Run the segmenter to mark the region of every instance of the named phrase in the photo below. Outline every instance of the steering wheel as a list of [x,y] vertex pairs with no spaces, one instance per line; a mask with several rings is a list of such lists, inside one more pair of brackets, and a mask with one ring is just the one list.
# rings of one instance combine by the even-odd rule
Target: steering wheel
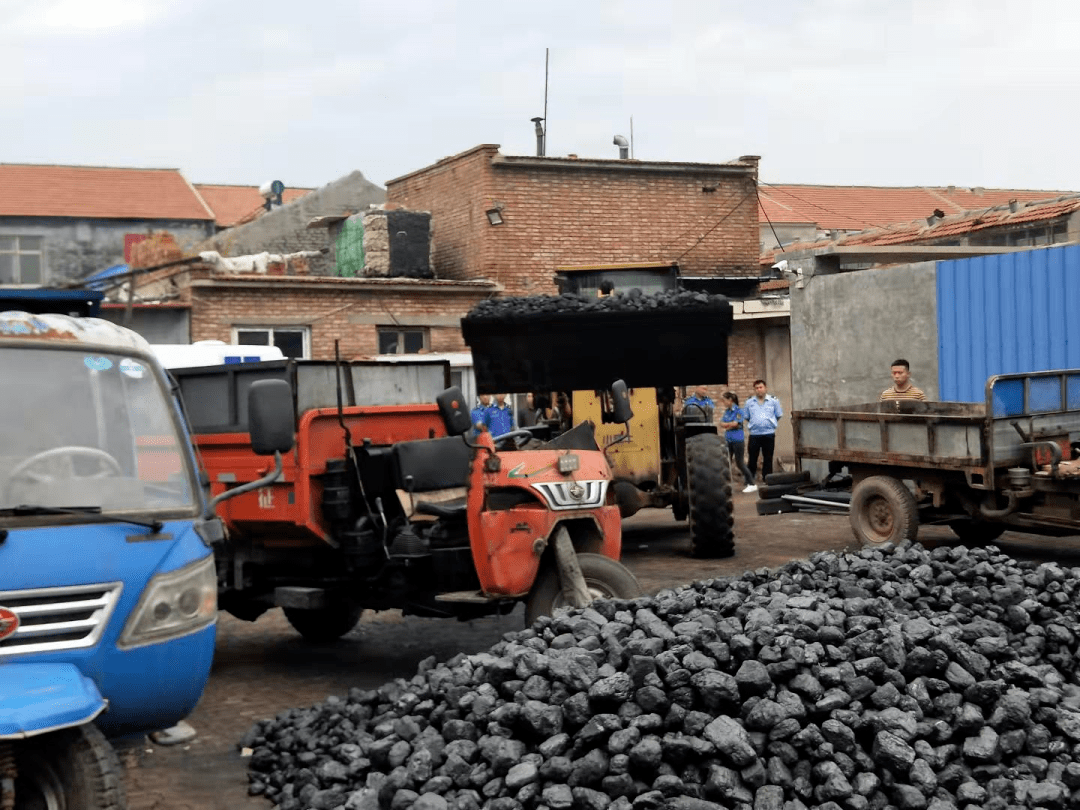
[[522,448],[528,441],[534,437],[532,431],[525,429],[516,429],[492,439],[498,447],[506,442],[510,442],[513,449],[517,450]]
[[[34,466],[62,458],[67,462],[71,474],[66,477],[90,480],[103,478],[110,475],[123,476],[123,471],[118,461],[109,453],[98,448],[71,445],[53,448],[38,453],[22,461],[12,469],[4,486],[3,501],[8,501],[14,485],[18,483],[20,478],[31,484],[52,484],[61,476],[31,471]],[[99,472],[88,476],[75,476],[73,459],[79,457],[86,457],[97,461],[100,467]]]

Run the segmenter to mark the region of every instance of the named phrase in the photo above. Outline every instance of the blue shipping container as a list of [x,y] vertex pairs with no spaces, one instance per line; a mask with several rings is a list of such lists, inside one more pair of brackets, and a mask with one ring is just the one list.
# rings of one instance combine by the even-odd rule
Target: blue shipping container
[[1059,247],[938,262],[936,278],[940,399],[947,401],[984,402],[986,380],[994,374],[1080,367],[1080,245]]

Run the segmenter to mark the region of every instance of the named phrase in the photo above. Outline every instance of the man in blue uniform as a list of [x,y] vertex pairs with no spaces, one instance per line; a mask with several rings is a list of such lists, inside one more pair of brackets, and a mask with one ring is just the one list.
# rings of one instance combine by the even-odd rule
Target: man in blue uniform
[[684,416],[694,416],[703,415],[709,422],[713,421],[713,416],[715,408],[715,402],[708,396],[706,387],[700,385],[695,387],[693,394],[685,399],[683,403],[683,412]]
[[491,407],[491,396],[487,394],[483,394],[479,396],[479,405],[471,411],[471,419],[473,427],[472,435],[477,435],[485,430],[490,430],[489,412]]
[[507,394],[497,394],[495,403],[488,408],[488,424],[492,435],[496,437],[511,432],[514,428],[512,407],[506,402]]

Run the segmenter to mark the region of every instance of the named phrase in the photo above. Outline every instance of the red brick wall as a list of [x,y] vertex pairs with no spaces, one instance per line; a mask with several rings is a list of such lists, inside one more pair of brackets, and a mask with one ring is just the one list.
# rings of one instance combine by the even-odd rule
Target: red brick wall
[[[703,169],[698,173],[647,170],[619,160],[600,166],[568,165],[564,160],[544,168],[512,163],[492,163],[498,148],[488,144],[388,183],[388,200],[412,209],[432,211],[436,274],[446,278],[489,278],[505,285],[507,294],[554,293],[553,275],[557,267],[567,265],[678,260],[685,275],[758,275],[759,239],[754,171],[734,175]],[[485,211],[500,205],[503,225],[490,226]]]
[[[435,293],[354,289],[339,285],[273,290],[273,282],[253,283],[250,289],[236,287],[192,288],[191,341],[214,339],[231,342],[233,326],[309,326],[311,335],[311,359],[334,359],[334,341],[339,339],[341,356],[346,359],[376,354],[378,350],[377,331],[380,326],[393,327],[397,318],[403,328],[419,328],[426,317],[437,316],[458,319],[487,294],[480,291],[439,290]],[[429,326],[431,352],[461,351],[466,349],[458,326]]]

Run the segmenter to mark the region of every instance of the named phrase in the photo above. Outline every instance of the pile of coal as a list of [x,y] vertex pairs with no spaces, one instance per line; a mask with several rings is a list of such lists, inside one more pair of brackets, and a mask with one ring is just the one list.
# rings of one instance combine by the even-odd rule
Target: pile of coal
[[725,309],[729,307],[728,299],[721,295],[683,290],[672,290],[645,294],[637,287],[624,292],[617,292],[605,297],[588,296],[576,293],[566,293],[556,296],[543,295],[495,298],[479,302],[468,313],[467,320],[477,322],[525,320],[578,313],[608,313],[648,311],[673,311]]
[[540,621],[530,630],[508,635],[487,652],[422,663],[416,675],[259,722],[241,743],[252,748],[249,792],[264,795],[282,809],[410,810],[626,810],[732,808],[743,810],[928,810],[1080,807],[1080,687],[1077,680],[1077,609],[1080,569],[1017,562],[995,549],[925,548],[915,545],[888,552],[822,553],[773,572],[762,570],[629,601],[606,601]]

